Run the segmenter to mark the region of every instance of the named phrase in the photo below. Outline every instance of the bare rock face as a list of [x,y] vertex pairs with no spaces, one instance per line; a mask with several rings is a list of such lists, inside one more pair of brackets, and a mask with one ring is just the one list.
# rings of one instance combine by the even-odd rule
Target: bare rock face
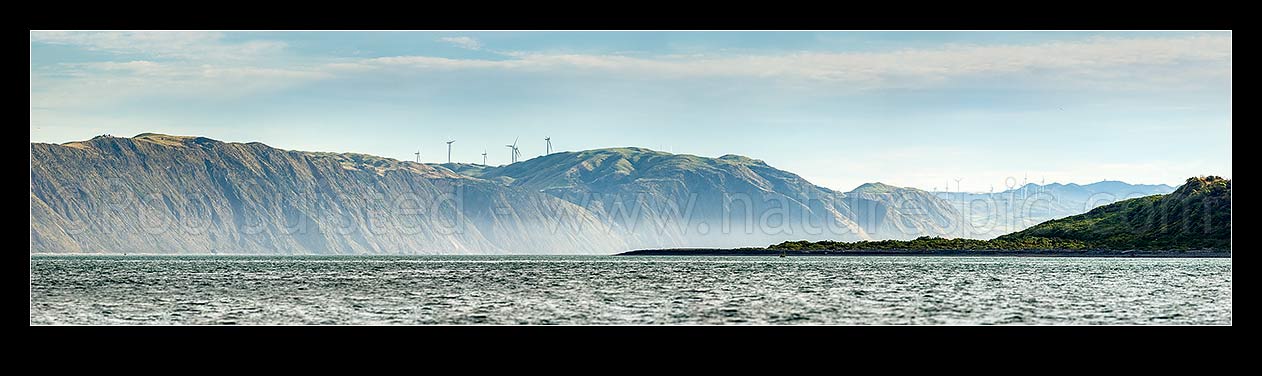
[[31,145],[31,252],[210,254],[438,254],[612,253],[628,249],[623,236],[580,207],[545,194],[507,187],[420,164],[354,154],[305,153],[272,148],[260,143],[225,143],[205,138],[146,134],[131,138],[100,137],[83,142]]
[[959,215],[950,204],[923,191],[881,185],[844,193],[817,186],[796,175],[767,165],[763,161],[735,155],[711,158],[630,148],[557,153],[504,166],[453,164],[429,165],[360,154],[287,151],[256,143],[227,143],[205,138],[145,133],[132,138],[98,137],[87,141],[62,144],[31,144],[31,252],[49,253],[290,254],[609,254],[637,248],[765,246],[789,239],[834,240],[909,239],[926,235],[952,235]]

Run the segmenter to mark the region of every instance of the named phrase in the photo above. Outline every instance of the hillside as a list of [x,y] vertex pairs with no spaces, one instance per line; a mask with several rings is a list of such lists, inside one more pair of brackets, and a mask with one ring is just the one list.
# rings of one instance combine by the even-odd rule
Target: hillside
[[330,254],[608,253],[629,248],[622,237],[582,208],[551,196],[467,177],[421,164],[358,154],[313,153],[281,150],[258,143],[227,143],[201,137],[142,134],[133,138],[101,137],[62,145],[31,143],[31,252],[144,253]]
[[950,236],[956,233],[959,214],[948,203],[921,190],[876,184],[844,193],[814,185],[796,174],[774,168],[760,160],[734,155],[713,158],[660,152],[641,148],[619,148],[557,153],[498,167],[469,164],[423,164],[363,154],[289,151],[257,143],[228,143],[207,138],[146,133],[132,138],[102,137],[62,144],[31,143],[31,252],[142,253],[332,254],[611,253],[643,247],[720,247],[762,245],[790,238],[814,240],[911,239],[922,236]]
[[679,246],[750,246],[795,237],[814,239],[908,239],[924,235],[945,235],[953,231],[958,214],[950,205],[923,191],[892,187],[883,193],[843,193],[817,186],[795,174],[774,168],[763,161],[736,155],[726,155],[716,158],[661,152],[643,148],[612,148],[556,153],[505,166],[473,169],[453,166],[469,175],[500,182],[510,186],[544,192],[586,208],[632,235],[632,243],[646,247]]
[[962,251],[979,250],[1046,251],[1062,252],[1067,251],[1210,251],[1231,253],[1231,181],[1217,176],[1189,178],[1186,183],[1170,194],[1149,196],[1131,199],[1099,207],[1084,214],[1048,221],[1025,230],[988,240],[923,236],[912,240],[859,241],[787,241],[771,245],[767,249],[801,251]]
[[1096,208],[1084,214],[1048,221],[1019,232],[1000,237],[1000,239],[1014,239],[1034,237],[1084,242],[1110,249],[1231,249],[1231,181],[1216,176],[1188,178],[1186,183],[1170,194],[1149,196],[1127,200]]
[[857,219],[865,229],[874,229],[873,233],[884,234],[905,234],[901,236],[886,236],[875,239],[907,239],[923,236],[965,236],[974,232],[968,221],[962,221],[960,213],[949,203],[921,189],[898,187],[877,182],[864,184],[847,193],[848,201],[857,215]]

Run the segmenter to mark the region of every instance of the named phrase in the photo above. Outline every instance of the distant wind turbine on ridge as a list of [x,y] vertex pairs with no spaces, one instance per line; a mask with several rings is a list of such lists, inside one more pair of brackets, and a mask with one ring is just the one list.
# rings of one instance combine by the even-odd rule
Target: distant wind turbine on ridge
[[418,151],[415,153],[414,153],[416,157],[416,162],[419,163],[420,163],[420,155],[421,149],[418,145]]
[[516,145],[516,144],[520,137],[514,139],[514,142],[510,145],[504,145],[510,149],[510,164],[517,162],[519,154],[519,150]]
[[544,155],[550,155],[551,153],[551,146],[550,137],[545,137],[545,141],[547,142],[546,150],[546,154]]
[[451,157],[451,152],[452,144],[453,142],[454,144],[455,140],[451,140],[446,142],[448,147],[448,163],[450,163],[452,162]]
[[1028,197],[1028,172],[1026,172],[1024,177],[1022,181],[1022,185],[1021,188],[1023,195],[1022,194],[1022,199],[1023,201],[1027,199]]

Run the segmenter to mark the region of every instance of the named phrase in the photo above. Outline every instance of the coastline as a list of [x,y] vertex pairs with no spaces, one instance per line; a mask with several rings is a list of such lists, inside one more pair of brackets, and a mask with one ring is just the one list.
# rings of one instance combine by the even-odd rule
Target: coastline
[[[1231,251],[1227,250],[1161,251],[1133,250],[1127,251],[1105,250],[1028,250],[1024,251],[1012,250],[845,250],[827,250],[795,251],[782,251],[787,256],[961,256],[1012,257],[1106,257],[1129,258],[1231,258]],[[678,248],[676,249],[653,249],[635,250],[617,254],[613,256],[780,256],[781,250],[758,248],[713,249],[699,248]]]

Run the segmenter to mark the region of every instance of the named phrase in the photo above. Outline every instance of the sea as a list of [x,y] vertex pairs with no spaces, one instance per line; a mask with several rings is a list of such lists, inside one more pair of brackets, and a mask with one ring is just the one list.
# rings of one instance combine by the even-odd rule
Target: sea
[[30,264],[30,323],[36,325],[910,325],[1230,325],[1232,317],[1231,259],[1222,258],[933,257],[904,256],[720,257],[640,256],[32,256]]

